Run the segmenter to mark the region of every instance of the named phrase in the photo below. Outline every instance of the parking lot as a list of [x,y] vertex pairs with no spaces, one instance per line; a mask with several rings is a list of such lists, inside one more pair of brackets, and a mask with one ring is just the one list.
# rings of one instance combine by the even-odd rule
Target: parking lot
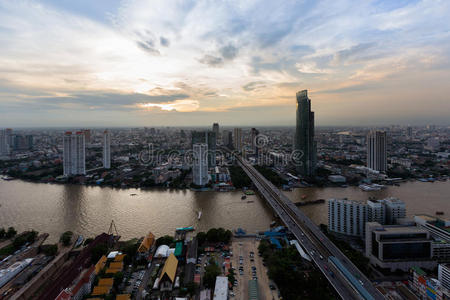
[[233,240],[232,244],[233,254],[232,261],[232,265],[235,269],[236,277],[238,284],[233,288],[233,292],[235,295],[235,299],[248,299],[248,280],[256,279],[258,283],[259,299],[264,300],[278,300],[278,292],[273,284],[269,279],[267,275],[267,270],[263,263],[262,258],[258,254],[258,248],[259,242],[254,238],[241,238]]

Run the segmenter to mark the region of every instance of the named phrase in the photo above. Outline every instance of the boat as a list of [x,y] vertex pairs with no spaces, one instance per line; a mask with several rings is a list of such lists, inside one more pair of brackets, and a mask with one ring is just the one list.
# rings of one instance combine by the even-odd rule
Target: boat
[[190,226],[192,227],[184,227],[176,228],[177,233],[178,232],[183,231],[187,232],[188,231],[193,231],[195,230],[194,227]]
[[305,194],[301,196],[301,199],[306,199],[307,198],[307,194],[306,196]]
[[242,200],[246,199],[246,195],[244,195],[241,197],[241,201]]
[[14,180],[14,178],[7,175],[6,175],[2,177],[3,180],[8,181]]
[[131,194],[129,195],[131,196],[136,196],[138,194],[133,193]]
[[442,211],[436,211],[436,215],[442,215],[445,213]]
[[202,215],[202,211],[198,211],[198,219],[199,221]]
[[381,190],[381,187],[379,185],[373,186],[375,185],[362,184],[358,186],[360,187],[359,188],[363,190],[364,191],[376,191]]
[[75,243],[75,244],[74,248],[76,248],[80,246],[84,240],[84,239],[83,235],[79,235]]
[[249,201],[246,202],[248,203],[253,203],[254,201],[253,200],[249,200]]

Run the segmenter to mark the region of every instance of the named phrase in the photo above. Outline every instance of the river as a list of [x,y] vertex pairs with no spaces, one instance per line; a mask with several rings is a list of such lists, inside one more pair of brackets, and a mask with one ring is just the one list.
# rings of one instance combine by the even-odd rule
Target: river
[[[50,234],[49,242],[55,242],[61,233],[67,230],[89,237],[108,231],[111,220],[114,220],[119,234],[125,239],[142,236],[151,231],[157,236],[174,233],[175,227],[193,226],[198,230],[206,230],[212,227],[223,227],[229,229],[243,228],[251,233],[268,228],[273,216],[271,209],[257,196],[248,196],[246,200],[241,200],[242,192],[195,192],[188,190],[153,190],[117,189],[106,187],[32,183],[19,180],[9,181],[0,180],[0,227],[14,226],[18,231],[33,229],[40,232],[46,232]],[[364,200],[371,196],[382,198],[393,196],[400,198],[406,203],[408,215],[423,213],[434,215],[437,210],[444,211],[447,217],[450,212],[450,182],[423,183],[419,182],[407,182],[398,187],[394,186],[375,192],[363,192],[358,187],[338,188],[302,188],[286,193],[294,202],[301,201],[302,194],[306,196],[305,200],[340,198],[346,197],[353,200]],[[317,223],[327,223],[327,204],[317,204],[300,208]],[[201,219],[197,220],[198,211],[202,211]]]

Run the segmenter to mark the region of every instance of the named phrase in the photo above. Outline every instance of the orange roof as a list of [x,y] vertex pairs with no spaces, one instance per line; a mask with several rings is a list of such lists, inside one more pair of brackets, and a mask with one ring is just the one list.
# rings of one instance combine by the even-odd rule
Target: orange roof
[[119,261],[123,261],[123,260],[126,255],[127,254],[119,254],[115,256],[114,261],[119,262]]
[[109,268],[120,269],[118,268],[123,269],[123,262],[111,262],[109,266]]
[[100,280],[99,278],[98,286],[107,286],[111,287],[113,284],[113,278],[101,278]]
[[116,296],[116,300],[130,300],[131,298],[132,297],[128,294],[119,294],[117,295]]
[[107,294],[109,294],[111,287],[101,286],[95,286],[91,295],[96,296]]
[[161,280],[165,274],[168,276],[172,283],[174,282],[177,268],[178,262],[178,261],[174,254],[172,253],[171,253],[166,261],[161,273],[160,278],[159,278],[161,282]]
[[119,272],[123,270],[120,268],[121,269],[117,268],[109,268],[106,270],[106,274],[112,274],[110,273],[114,274]]
[[138,252],[142,253],[147,252],[150,250],[155,240],[155,237],[150,231],[147,236],[144,239],[138,249]]
[[103,255],[96,264],[95,267],[95,272],[97,276],[99,273],[104,267],[106,263],[107,259],[105,255]]

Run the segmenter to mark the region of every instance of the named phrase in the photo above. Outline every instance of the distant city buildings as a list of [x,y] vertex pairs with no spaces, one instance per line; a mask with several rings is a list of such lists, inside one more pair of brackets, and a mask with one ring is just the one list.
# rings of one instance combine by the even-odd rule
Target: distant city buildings
[[258,154],[259,147],[258,146],[257,142],[257,138],[259,134],[259,132],[256,128],[252,128],[251,131],[251,148],[253,152],[253,153]]
[[0,131],[0,155],[9,155],[10,153],[10,139],[9,134],[10,134],[7,129],[3,129],[1,130]]
[[385,131],[370,131],[367,136],[367,167],[374,170],[381,172],[385,172],[387,169],[387,140]]
[[81,175],[86,173],[85,166],[85,138],[83,132],[80,131],[75,133],[69,131],[65,133],[63,139],[63,174],[66,176],[77,175]]
[[243,144],[242,136],[242,129],[240,128],[234,128],[233,143],[234,141],[234,150],[238,151],[236,152],[241,152],[242,150],[242,142]]
[[111,165],[110,149],[111,145],[111,136],[108,130],[105,130],[103,134],[103,168],[108,169],[110,169]]
[[397,220],[401,219],[406,217],[406,208],[404,202],[396,198],[393,197],[380,200],[370,200],[365,203],[343,199],[332,199],[328,200],[328,231],[349,236],[361,237],[361,238],[365,236],[365,223],[370,222],[376,222],[382,224],[395,224]]
[[208,160],[207,162],[208,145],[204,143],[197,143],[193,145],[193,183],[198,186],[203,186],[207,184],[209,180],[208,175]]
[[208,153],[207,154],[207,161],[208,163],[207,168],[212,168],[216,166],[216,133],[212,131],[193,131],[191,137],[192,138],[191,142],[192,146],[197,143],[206,144],[207,146]]
[[299,151],[298,160],[296,163],[296,169],[299,174],[305,177],[310,177],[315,174],[316,164],[316,144],[314,140],[314,112],[311,111],[311,101],[308,97],[306,89],[296,93],[297,104],[296,119],[296,130],[294,140],[294,150]]
[[219,132],[220,134],[219,125],[218,123],[213,123],[212,130],[215,134],[216,138],[216,143],[218,139],[219,141],[219,135],[220,137]]

